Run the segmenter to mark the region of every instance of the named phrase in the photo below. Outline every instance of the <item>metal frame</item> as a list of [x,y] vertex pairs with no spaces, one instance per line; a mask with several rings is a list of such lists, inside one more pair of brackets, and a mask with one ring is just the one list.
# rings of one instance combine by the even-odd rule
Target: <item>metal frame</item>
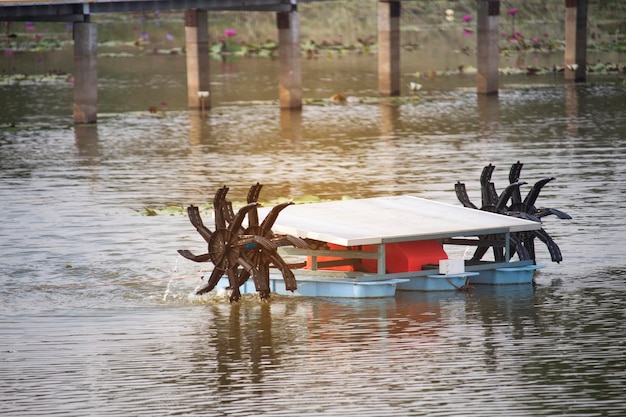
[[[345,265],[349,263],[341,260],[364,259],[377,259],[377,273],[364,273],[355,272],[346,274],[340,273],[359,280],[359,277],[368,277],[368,280],[386,279],[393,278],[403,278],[421,276],[432,274],[433,270],[411,271],[400,273],[386,273],[386,247],[385,243],[393,243],[391,242],[384,242],[384,243],[372,245],[376,247],[377,251],[347,250],[330,250],[291,248],[286,247],[282,249],[287,255],[302,256],[311,256],[311,273],[313,274],[317,272],[327,274],[332,271],[318,269],[323,267]],[[503,231],[505,238],[503,245],[505,249],[505,262],[490,261],[474,265],[466,265],[466,271],[476,271],[506,267],[531,265],[533,261],[511,261],[510,246],[510,231]],[[444,244],[468,245],[474,242],[478,244],[479,240],[461,239],[451,238],[444,240]],[[319,262],[317,258],[321,256],[337,258],[343,259],[336,261],[329,261]]]

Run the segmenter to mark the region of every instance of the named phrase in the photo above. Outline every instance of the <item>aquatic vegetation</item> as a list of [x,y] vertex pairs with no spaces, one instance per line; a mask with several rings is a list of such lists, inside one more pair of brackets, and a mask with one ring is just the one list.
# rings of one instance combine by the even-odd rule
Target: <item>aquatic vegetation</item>
[[0,85],[12,85],[16,84],[25,85],[48,84],[69,84],[73,83],[73,75],[62,72],[54,71],[50,71],[43,74],[33,74],[29,75],[20,73],[16,74],[0,74]]
[[613,63],[607,63],[599,62],[594,64],[588,64],[587,69],[588,72],[603,73],[626,73],[626,66],[619,67],[619,64]]
[[[325,202],[334,200],[328,199],[323,199],[315,195],[302,195],[302,196],[290,198],[291,197],[280,197],[270,201],[258,202],[260,207],[267,207],[274,206],[288,202],[292,202],[295,204],[303,204]],[[165,216],[186,215],[187,213],[185,207],[181,205],[156,208],[144,207],[136,212],[143,216]],[[210,215],[214,211],[214,207],[213,203],[205,203],[197,206],[200,214]],[[233,201],[229,202],[236,211],[243,207],[248,203],[244,201]],[[354,198],[350,196],[343,196],[341,200],[351,200]]]
[[166,111],[166,107],[162,105],[160,108],[156,106],[151,106],[148,108],[148,112],[152,115],[157,118],[164,118],[167,116]]
[[376,104],[380,102],[381,98],[377,97],[365,97],[347,96],[342,93],[337,93],[332,95],[328,98],[304,98],[303,100],[304,104],[314,106],[323,106],[342,105],[365,104]]
[[[181,205],[182,206],[169,206],[162,208],[153,208],[145,207],[141,210],[137,210],[138,213],[144,216],[156,216],[171,215],[169,216],[177,215],[181,215],[185,213],[185,208]],[[208,207],[208,204],[202,207],[202,211],[208,211],[212,210],[212,207]]]
[[347,100],[347,98],[345,94],[343,93],[334,93],[330,98],[331,101],[336,102],[345,103]]
[[512,32],[515,33],[515,19],[518,12],[519,11],[515,8],[509,8],[507,13],[508,13],[509,17],[510,15],[512,19]]
[[445,20],[449,22],[453,22],[455,18],[454,17],[454,10],[452,9],[446,9],[445,14]]
[[146,217],[147,216],[155,216],[159,214],[156,211],[146,207],[147,208],[144,208]]
[[416,92],[422,89],[423,85],[415,82],[410,82],[409,85],[410,90],[414,92]]
[[372,47],[376,42],[376,38],[374,35],[370,35],[364,38],[361,37],[357,38],[357,42],[361,45],[362,45],[364,49],[368,49]]
[[236,42],[232,40],[222,38],[216,43],[209,46],[209,53],[214,57],[219,57],[227,55],[232,56],[243,56],[272,57],[276,56],[278,49],[278,43],[274,41],[269,40],[263,43],[254,43]]

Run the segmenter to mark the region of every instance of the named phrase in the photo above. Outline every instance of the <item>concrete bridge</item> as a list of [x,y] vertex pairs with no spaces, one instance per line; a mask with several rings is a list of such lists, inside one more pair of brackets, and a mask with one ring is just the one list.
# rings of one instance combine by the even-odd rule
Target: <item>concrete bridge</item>
[[[258,11],[275,13],[279,47],[279,104],[282,109],[302,109],[302,92],[299,3],[330,0],[137,0],[131,1],[109,0],[77,0],[15,1],[0,1],[0,21],[44,21],[69,22],[73,23],[74,43],[74,76],[73,117],[76,124],[97,123],[97,25],[90,20],[91,15],[102,13],[124,13],[150,11],[184,10],[185,23],[188,103],[190,109],[210,109],[210,97],[208,21],[207,11]],[[378,0],[377,12],[378,32],[378,75],[379,93],[384,96],[396,96],[400,94],[400,20],[402,0]],[[498,60],[500,0],[477,0],[477,94],[497,94],[499,87]],[[587,0],[563,0],[566,6],[565,23],[566,47],[564,65],[571,70],[565,71],[565,77],[574,81],[586,81]]]

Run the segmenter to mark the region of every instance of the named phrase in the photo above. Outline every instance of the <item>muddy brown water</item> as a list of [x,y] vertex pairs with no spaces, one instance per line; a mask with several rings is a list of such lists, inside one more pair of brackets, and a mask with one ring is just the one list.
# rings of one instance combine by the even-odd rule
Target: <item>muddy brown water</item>
[[[594,74],[585,85],[566,84],[560,76],[504,76],[499,97],[476,98],[473,74],[419,79],[424,88],[411,100],[407,86],[420,62],[403,60],[403,99],[378,100],[374,55],[303,61],[306,104],[301,114],[281,113],[277,106],[276,61],[254,58],[212,63],[212,110],[204,116],[186,111],[184,57],[149,56],[141,59],[114,57],[100,59],[99,98],[100,113],[97,127],[71,126],[71,84],[0,85],[0,409],[5,416],[302,415],[622,416],[626,411],[623,395],[626,389],[626,254],[624,213],[626,206],[626,87],[622,76]],[[538,246],[539,262],[547,265],[536,276],[536,286],[476,288],[468,293],[400,293],[396,298],[363,300],[274,297],[266,304],[249,295],[233,306],[220,296],[190,297],[205,266],[189,262],[176,255],[180,247],[202,252],[203,243],[184,215],[162,211],[165,207],[207,203],[218,186],[231,186],[230,199],[242,201],[251,183],[263,182],[262,201],[313,195],[323,199],[355,198],[407,193],[457,205],[453,183],[464,181],[474,202],[480,202],[479,178],[482,167],[493,162],[495,185],[503,189],[511,163],[523,161],[522,179],[531,184],[546,176],[558,177],[543,189],[538,204],[568,211],[573,221],[545,218],[544,227],[562,248],[564,262],[553,264],[545,247]],[[344,105],[315,101],[339,92],[357,98]],[[44,65],[63,67],[68,61],[54,52],[43,56]],[[143,216],[146,207],[157,210],[158,216]],[[150,114],[150,105],[162,110]]]

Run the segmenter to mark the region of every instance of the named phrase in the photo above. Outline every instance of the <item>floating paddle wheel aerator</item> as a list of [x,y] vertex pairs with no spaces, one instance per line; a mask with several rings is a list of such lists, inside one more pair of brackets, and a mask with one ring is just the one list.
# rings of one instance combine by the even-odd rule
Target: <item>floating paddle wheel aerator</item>
[[[225,186],[217,190],[213,201],[216,230],[212,232],[203,223],[198,207],[191,205],[186,209],[191,223],[208,244],[208,252],[197,256],[187,250],[178,250],[179,255],[196,262],[213,262],[214,268],[206,284],[196,292],[197,296],[212,291],[224,275],[228,275],[231,302],[240,300],[240,288],[251,276],[261,299],[267,299],[270,295],[270,267],[276,268],[281,272],[287,290],[296,291],[297,285],[294,274],[278,253],[278,247],[289,245],[301,248],[308,248],[307,242],[297,237],[288,235],[275,235],[271,229],[281,211],[293,203],[289,202],[282,203],[272,208],[263,221],[259,225],[258,206],[258,198],[262,185],[258,183],[250,188],[247,198],[247,204],[234,213],[231,202],[225,200],[229,189]],[[242,226],[247,215],[247,227]]]
[[[458,182],[455,186],[456,195],[460,202],[466,207],[512,216],[541,223],[541,218],[550,215],[554,215],[561,219],[571,219],[570,215],[560,210],[552,208],[537,208],[535,204],[540,192],[545,185],[557,178],[548,176],[536,182],[523,200],[520,187],[528,183],[519,180],[523,164],[518,161],[511,166],[509,174],[509,184],[499,195],[491,178],[495,166],[491,164],[484,167],[480,178],[481,190],[481,208],[470,201],[464,183]],[[550,253],[552,261],[559,263],[563,258],[559,247],[548,233],[543,228],[530,232],[511,233],[511,254],[517,253],[520,260],[535,260],[535,247],[534,243],[535,237],[544,242]],[[487,251],[489,246],[478,246],[470,262],[479,262]],[[503,248],[493,247],[495,260],[504,260]],[[487,236],[482,239],[501,238],[500,236]]]

